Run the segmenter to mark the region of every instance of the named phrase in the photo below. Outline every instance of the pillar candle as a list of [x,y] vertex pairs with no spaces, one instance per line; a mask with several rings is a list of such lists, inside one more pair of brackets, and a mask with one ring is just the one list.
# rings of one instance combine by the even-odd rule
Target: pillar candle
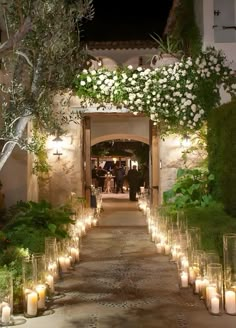
[[195,293],[199,294],[201,290],[202,279],[201,278],[197,278],[196,280],[195,278],[195,290],[194,288]]
[[161,243],[157,243],[159,244],[156,244],[157,252],[159,254],[161,254],[163,250],[163,245]]
[[46,289],[45,285],[41,284],[39,285],[37,285],[35,289],[38,294],[38,309],[43,309],[45,308],[46,294]]
[[219,314],[220,310],[220,302],[218,297],[216,296],[212,296],[214,297],[211,297],[210,301],[211,309],[211,313],[215,314]]
[[182,272],[180,276],[181,280],[181,287],[188,287],[188,273],[186,272]]
[[171,246],[167,244],[165,244],[165,254],[168,255],[170,254]]
[[10,322],[11,309],[9,305],[4,305],[2,308],[2,314],[1,319],[2,323],[6,324]]
[[229,314],[235,314],[236,312],[236,303],[235,292],[233,291],[226,291],[225,294],[225,311]]
[[215,296],[217,292],[216,289],[216,287],[214,286],[207,286],[206,289],[206,302],[208,307],[210,307],[211,302],[211,298]]
[[60,267],[62,272],[67,272],[67,266],[65,260],[66,258],[64,256],[60,256],[58,260],[59,262]]
[[37,306],[38,300],[38,294],[35,292],[33,291],[31,292],[26,295],[27,299],[27,315],[32,316],[36,316],[37,314],[37,310],[38,304]]
[[46,281],[49,287],[51,292],[54,293],[54,279],[53,275],[49,274],[46,278]]

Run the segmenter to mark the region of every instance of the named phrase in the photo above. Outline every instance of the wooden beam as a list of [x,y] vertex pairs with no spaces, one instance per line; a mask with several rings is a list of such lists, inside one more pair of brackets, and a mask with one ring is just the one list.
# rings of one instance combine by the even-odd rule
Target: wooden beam
[[84,165],[85,175],[84,173],[85,179],[85,190],[86,206],[90,208],[91,202],[91,187],[92,183],[91,168],[91,120],[89,117],[85,117],[84,120]]
[[159,205],[160,203],[160,153],[159,149],[160,145],[160,139],[157,128],[150,119],[150,170],[149,168],[150,174],[150,179],[151,199],[151,203],[154,207]]

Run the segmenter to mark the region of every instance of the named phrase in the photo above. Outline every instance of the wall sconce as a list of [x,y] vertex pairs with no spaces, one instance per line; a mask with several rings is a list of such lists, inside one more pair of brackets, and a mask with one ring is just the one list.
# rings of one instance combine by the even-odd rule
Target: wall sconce
[[189,136],[186,135],[185,134],[181,140],[181,146],[185,148],[187,148],[191,146],[191,140]]
[[58,134],[58,131],[57,134],[55,138],[53,140],[54,146],[54,150],[55,150],[53,154],[54,155],[58,156],[58,160],[59,160],[61,155],[62,155],[62,151],[61,149],[63,140],[62,139]]

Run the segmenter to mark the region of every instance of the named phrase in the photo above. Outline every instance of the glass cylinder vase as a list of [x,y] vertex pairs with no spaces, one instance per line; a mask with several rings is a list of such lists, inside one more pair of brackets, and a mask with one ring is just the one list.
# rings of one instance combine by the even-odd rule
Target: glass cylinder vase
[[223,304],[223,300],[222,296],[223,294],[223,269],[221,264],[219,263],[211,263],[207,265],[207,275],[209,283],[207,287],[206,288],[206,304],[209,312],[214,315],[218,315],[222,314]]
[[11,315],[13,311],[13,282],[11,273],[7,272],[0,272],[0,318],[1,326],[6,326],[10,324],[11,320]]
[[22,266],[23,283],[23,287],[24,305],[23,303],[24,311],[24,316],[28,318],[36,317],[38,313],[38,295],[36,291],[34,290],[35,284],[35,278],[36,280],[35,273],[33,263],[33,259],[30,257],[23,259]]
[[232,233],[228,233],[230,234],[224,234],[223,237],[223,249],[224,271],[224,304],[225,312],[228,314],[232,315],[236,315],[236,234]]
[[33,265],[35,284],[34,289],[37,293],[38,295],[38,310],[41,311],[46,309],[46,268],[45,255],[40,253],[36,253],[32,255]]

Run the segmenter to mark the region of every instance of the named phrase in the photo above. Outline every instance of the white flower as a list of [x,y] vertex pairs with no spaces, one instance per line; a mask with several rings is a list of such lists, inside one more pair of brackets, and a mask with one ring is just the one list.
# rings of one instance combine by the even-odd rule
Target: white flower
[[87,69],[83,69],[82,73],[87,74],[88,74],[88,70]]
[[130,70],[134,69],[133,68],[132,64],[131,66],[130,64],[127,68]]
[[197,107],[196,106],[195,104],[192,104],[191,107],[192,112],[196,112]]
[[81,86],[85,86],[86,85],[85,81],[81,81],[80,84]]
[[87,78],[87,82],[90,83],[92,81],[91,77],[88,76]]

